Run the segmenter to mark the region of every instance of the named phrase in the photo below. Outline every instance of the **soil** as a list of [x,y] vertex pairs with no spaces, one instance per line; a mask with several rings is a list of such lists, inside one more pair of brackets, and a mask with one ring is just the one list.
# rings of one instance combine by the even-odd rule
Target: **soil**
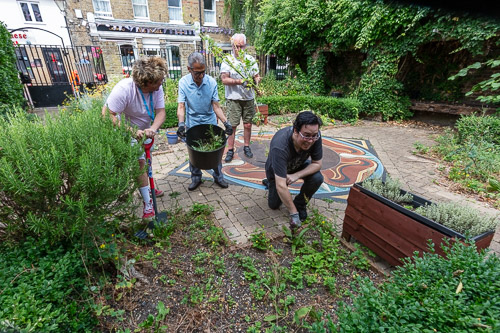
[[[271,240],[263,236],[244,246],[231,245],[213,222],[213,215],[193,216],[198,207],[187,213],[178,213],[166,228],[156,229],[155,237],[148,242],[141,244],[123,243],[127,256],[122,262],[135,258],[135,264],[112,278],[94,299],[105,310],[99,318],[101,331],[135,330],[149,332],[246,332],[250,329],[268,328],[274,325],[282,329],[275,332],[310,332],[306,327],[314,322],[331,319],[335,323],[340,301],[351,304],[352,283],[360,278],[367,278],[377,284],[387,278],[361,257],[359,250],[355,255],[331,232],[327,238],[335,244],[335,250],[323,259],[314,258],[316,253],[322,253],[326,246],[326,239],[320,237],[319,224],[327,228],[323,217],[315,214],[308,224],[297,231],[293,239],[299,239],[311,249],[316,248],[310,255],[301,254],[301,263],[311,260],[310,267],[303,271],[304,275],[292,282],[285,277],[292,271],[292,264],[299,254],[292,252],[291,239],[282,237]],[[325,274],[335,279],[332,291],[325,286]],[[328,262],[335,262],[326,273],[319,268]],[[255,248],[256,240],[267,246],[265,251]],[[126,273],[136,277],[130,283],[122,277]],[[300,319],[294,319],[298,310],[307,308]],[[167,309],[162,317],[159,306],[161,301]]]

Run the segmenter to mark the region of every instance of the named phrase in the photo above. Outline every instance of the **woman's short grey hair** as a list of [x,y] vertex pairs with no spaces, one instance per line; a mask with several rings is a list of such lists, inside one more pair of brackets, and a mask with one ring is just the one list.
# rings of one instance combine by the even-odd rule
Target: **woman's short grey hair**
[[191,69],[195,63],[202,64],[200,65],[206,66],[205,58],[201,53],[197,52],[192,52],[188,57],[188,65]]

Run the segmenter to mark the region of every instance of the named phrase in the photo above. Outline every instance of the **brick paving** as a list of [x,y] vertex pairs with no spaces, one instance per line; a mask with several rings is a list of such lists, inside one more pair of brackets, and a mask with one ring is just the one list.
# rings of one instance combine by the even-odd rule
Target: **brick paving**
[[[287,225],[289,220],[286,208],[282,206],[279,210],[272,210],[267,207],[267,191],[231,184],[228,189],[222,189],[211,181],[205,181],[199,188],[192,192],[187,189],[191,179],[167,174],[188,159],[187,149],[183,143],[168,146],[168,150],[153,154],[153,170],[159,187],[166,193],[164,197],[158,199],[159,210],[170,210],[177,206],[187,210],[194,202],[211,204],[214,208],[214,215],[217,222],[225,231],[229,239],[239,244],[245,244],[251,235],[257,228],[261,228],[271,237],[282,235],[282,226]],[[352,138],[369,140],[390,176],[399,179],[404,189],[436,202],[455,201],[474,206],[487,214],[499,215],[499,211],[459,194],[453,193],[438,183],[437,162],[413,154],[415,141],[428,146],[435,144],[433,137],[439,133],[433,129],[397,126],[373,121],[360,121],[359,125],[322,128],[323,135],[338,138]],[[340,235],[346,204],[327,200],[312,199],[309,210],[316,209],[333,223]],[[489,248],[500,255],[500,228],[499,227]],[[253,127],[253,130],[277,131],[275,126]],[[379,259],[376,264],[382,269],[387,269],[387,265]],[[171,192],[179,192],[177,197],[170,196]]]
[[[283,205],[279,210],[270,210],[267,205],[267,191],[231,184],[228,189],[222,189],[211,181],[205,181],[199,188],[192,192],[187,189],[191,181],[189,178],[169,175],[168,173],[189,159],[185,144],[169,145],[166,151],[153,153],[153,169],[157,185],[165,192],[165,196],[158,198],[158,210],[163,211],[173,210],[176,206],[188,210],[194,202],[210,204],[213,208],[216,221],[225,231],[230,240],[238,244],[246,244],[250,236],[258,227],[263,230],[271,237],[282,235],[282,226],[288,226],[288,214]],[[345,126],[322,128],[323,135],[331,137],[349,139],[365,139],[369,140],[390,176],[400,180],[404,189],[435,202],[455,201],[473,206],[485,213],[499,216],[499,211],[484,204],[462,195],[451,192],[447,187],[439,184],[438,166],[436,162],[413,154],[415,142],[428,146],[436,144],[433,138],[440,133],[430,128],[397,126],[385,123],[364,120],[353,126]],[[327,200],[311,199],[309,210],[316,209],[332,223],[340,236],[346,204]],[[500,256],[500,226],[496,232],[490,247],[493,252]],[[271,125],[264,125],[260,127],[254,126],[253,131],[276,131],[278,127]],[[46,110],[50,113],[57,112],[58,108],[40,108],[33,111],[43,118]],[[387,271],[390,267],[380,259],[375,263],[382,271]],[[177,196],[169,196],[175,192],[180,194]],[[242,131],[242,125],[237,129]]]

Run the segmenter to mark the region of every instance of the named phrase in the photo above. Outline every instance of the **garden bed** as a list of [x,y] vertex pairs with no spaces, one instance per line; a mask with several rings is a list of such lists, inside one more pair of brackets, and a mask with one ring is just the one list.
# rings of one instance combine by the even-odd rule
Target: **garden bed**
[[296,234],[294,244],[287,236],[269,240],[262,231],[255,233],[250,244],[243,247],[229,244],[220,228],[216,227],[210,219],[210,215],[197,214],[201,211],[209,212],[208,206],[195,204],[187,215],[176,215],[171,236],[166,237],[167,229],[157,230],[154,244],[137,246],[129,245],[127,249],[128,258],[136,258],[135,268],[144,276],[130,282],[119,275],[111,280],[95,297],[100,307],[105,309],[100,318],[101,329],[108,331],[142,328],[147,329],[156,328],[160,331],[173,332],[260,332],[259,328],[279,327],[285,332],[308,332],[311,324],[326,320],[329,315],[334,323],[339,301],[351,302],[347,292],[351,291],[351,283],[361,277],[367,277],[377,284],[385,279],[384,275],[371,269],[371,265],[359,249],[352,253],[333,233],[331,225],[317,214],[302,230],[303,234]]

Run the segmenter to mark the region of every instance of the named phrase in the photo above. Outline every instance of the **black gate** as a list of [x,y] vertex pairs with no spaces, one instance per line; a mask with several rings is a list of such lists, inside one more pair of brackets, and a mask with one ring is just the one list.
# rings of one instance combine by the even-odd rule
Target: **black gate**
[[107,82],[107,78],[101,48],[93,46],[85,46],[64,48],[60,46],[48,45],[16,45],[17,67],[28,98],[33,107],[48,107],[61,105],[68,96],[79,96],[87,90]]

